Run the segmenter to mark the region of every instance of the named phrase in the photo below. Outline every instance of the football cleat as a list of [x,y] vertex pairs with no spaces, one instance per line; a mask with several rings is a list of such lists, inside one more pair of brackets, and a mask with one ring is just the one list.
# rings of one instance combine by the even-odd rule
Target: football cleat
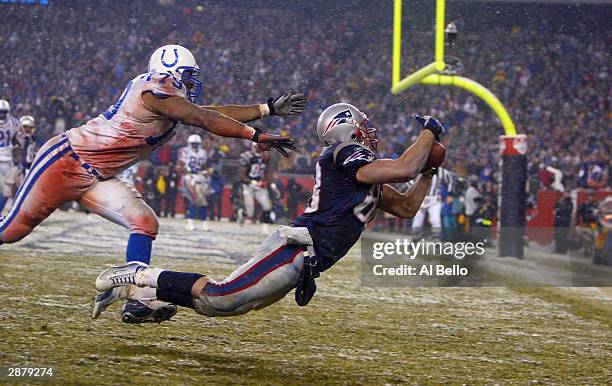
[[205,232],[211,231],[210,230],[210,229],[207,221],[205,220],[203,220],[201,224],[201,230]]
[[98,295],[94,297],[94,301],[92,309],[92,319],[97,319],[102,312],[109,306],[114,303],[122,299],[128,298],[129,294],[129,287],[125,286],[126,287],[118,287],[109,289]]
[[190,231],[194,231],[195,229],[195,223],[193,219],[188,219],[185,225],[185,230]]
[[144,285],[144,280],[138,280],[140,271],[141,271],[148,267],[146,264],[139,262],[131,262],[122,266],[115,266],[106,269],[99,274],[96,280],[96,289],[101,292],[105,291],[114,287],[132,285]]
[[171,319],[177,312],[177,306],[173,304],[158,301],[146,303],[140,300],[130,299],[124,305],[121,315],[122,321],[129,324],[152,323],[159,323]]

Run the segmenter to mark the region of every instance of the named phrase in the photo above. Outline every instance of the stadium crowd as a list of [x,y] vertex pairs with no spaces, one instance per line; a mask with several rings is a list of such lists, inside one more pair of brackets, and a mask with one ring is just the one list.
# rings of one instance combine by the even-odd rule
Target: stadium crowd
[[[415,88],[393,98],[389,91],[391,25],[388,15],[356,14],[349,23],[343,20],[333,22],[333,15],[304,19],[294,10],[254,9],[207,6],[201,9],[185,6],[167,6],[162,13],[154,10],[150,2],[136,1],[118,7],[104,1],[96,4],[73,3],[31,7],[27,13],[19,12],[21,5],[3,5],[0,44],[3,52],[11,52],[0,61],[0,95],[9,96],[17,114],[29,113],[38,119],[39,136],[44,137],[74,127],[105,110],[119,96],[126,81],[145,70],[147,57],[157,45],[176,42],[192,48],[202,68],[205,87],[201,103],[261,103],[268,97],[292,88],[309,93],[309,108],[301,118],[266,122],[264,126],[286,131],[298,138],[300,148],[293,161],[280,164],[283,170],[306,168],[319,149],[313,130],[320,109],[336,101],[349,101],[367,112],[383,138],[379,152],[384,156],[397,156],[413,138],[416,128],[409,118],[414,111],[439,116],[451,128],[449,165],[459,176],[478,175],[481,182],[495,181],[500,125],[489,109],[469,94],[451,89]],[[479,23],[459,23],[464,30],[451,53],[462,60],[464,73],[485,84],[505,103],[519,130],[530,135],[530,173],[534,191],[553,184],[556,170],[561,171],[563,188],[609,186],[609,117],[611,94],[608,77],[610,31],[578,34],[563,31],[563,25],[551,19],[514,18],[501,24],[499,18],[488,21],[484,11]],[[413,30],[403,73],[429,62],[432,31]],[[241,150],[234,140],[215,144],[224,157],[235,157]],[[185,130],[173,144],[171,159],[189,130]],[[28,30],[17,28],[33,20]]]
[[[204,86],[202,104],[259,103],[290,89],[306,92],[309,102],[305,113],[297,118],[266,119],[260,126],[295,136],[299,149],[288,159],[273,158],[275,171],[309,173],[320,148],[314,130],[319,112],[327,105],[345,100],[365,110],[382,138],[378,152],[385,157],[397,157],[417,135],[417,125],[409,118],[414,112],[439,117],[451,130],[445,141],[450,150],[446,166],[459,177],[471,182],[483,196],[496,196],[499,178],[499,136],[504,130],[490,109],[470,94],[457,89],[415,87],[397,96],[390,95],[391,51],[391,10],[379,12],[373,2],[364,2],[363,12],[352,12],[349,18],[339,16],[341,5],[327,13],[314,10],[316,17],[302,17],[307,10],[298,8],[240,7],[235,3],[199,6],[170,2],[160,10],[157,3],[137,0],[119,5],[115,2],[107,0],[96,2],[64,1],[49,6],[3,5],[0,15],[0,49],[11,54],[0,59],[0,96],[9,99],[17,116],[28,114],[36,117],[39,141],[83,123],[107,109],[117,99],[127,81],[146,70],[146,60],[155,47],[175,42],[192,49],[201,67]],[[460,33],[456,46],[447,52],[461,60],[462,73],[489,87],[506,106],[519,131],[529,135],[529,179],[531,193],[546,189],[566,191],[576,188],[610,188],[610,108],[609,55],[612,30],[596,28],[597,12],[591,12],[576,20],[572,12],[551,6],[545,14],[530,15],[527,7],[523,17],[508,18],[493,9],[467,3],[448,16],[458,18]],[[427,18],[413,17],[408,24],[402,74],[407,74],[432,61],[433,32]],[[210,167],[217,170],[222,159],[236,159],[247,143],[210,137],[205,142]],[[153,165],[169,165],[172,175],[177,152],[193,129],[185,127],[170,144],[153,154]]]

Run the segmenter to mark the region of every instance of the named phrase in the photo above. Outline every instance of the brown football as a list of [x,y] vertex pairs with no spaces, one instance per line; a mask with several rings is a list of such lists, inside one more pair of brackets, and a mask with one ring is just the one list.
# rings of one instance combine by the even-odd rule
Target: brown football
[[425,165],[424,169],[437,168],[442,164],[445,158],[446,150],[442,144],[438,142],[434,142]]

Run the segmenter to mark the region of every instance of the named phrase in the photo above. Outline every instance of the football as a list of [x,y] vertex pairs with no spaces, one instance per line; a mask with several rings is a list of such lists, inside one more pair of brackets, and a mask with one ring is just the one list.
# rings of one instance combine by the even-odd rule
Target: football
[[428,169],[435,168],[439,167],[443,162],[445,158],[446,150],[442,144],[438,142],[434,142],[426,162],[424,169]]

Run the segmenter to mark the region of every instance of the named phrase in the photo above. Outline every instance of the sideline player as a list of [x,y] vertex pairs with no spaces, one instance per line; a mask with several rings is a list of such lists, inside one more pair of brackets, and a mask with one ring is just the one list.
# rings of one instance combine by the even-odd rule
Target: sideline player
[[[402,218],[414,216],[427,192],[435,170],[423,170],[426,161],[434,141],[446,132],[443,126],[431,117],[415,117],[424,127],[416,142],[397,159],[377,159],[375,152],[377,140],[375,130],[367,127],[368,118],[353,106],[345,103],[329,106],[320,116],[317,125],[317,135],[325,146],[316,165],[314,190],[307,209],[291,226],[281,226],[264,241],[251,259],[219,283],[202,274],[167,271],[134,264],[109,268],[101,273],[96,280],[96,289],[113,294],[107,299],[129,297],[138,286],[157,290],[149,293],[159,299],[194,309],[201,314],[209,316],[229,316],[242,314],[265,307],[281,299],[295,287],[296,303],[306,306],[316,290],[314,278],[340,260],[356,242],[368,222],[373,219],[377,208]],[[416,182],[403,195],[387,183],[408,181],[418,176]],[[95,319],[111,302],[95,302],[92,315]]]
[[193,134],[188,137],[188,145],[180,149],[179,159],[185,172],[182,178],[181,188],[184,198],[188,201],[187,214],[187,222],[185,226],[186,230],[191,231],[195,230],[195,221],[196,217],[202,221],[201,228],[204,231],[208,231],[207,214],[208,205],[207,198],[209,191],[209,183],[207,173],[205,169],[207,158],[207,152],[201,147],[202,139],[198,134]]
[[32,116],[25,115],[19,119],[20,129],[14,136],[12,140],[14,150],[13,153],[13,174],[11,178],[13,186],[12,192],[16,191],[23,181],[32,164],[40,146],[37,142],[35,136],[36,131],[35,120]]
[[242,190],[243,202],[247,217],[255,224],[255,201],[257,201],[261,207],[262,211],[261,217],[262,229],[262,233],[269,233],[268,224],[273,223],[272,206],[269,193],[266,185],[267,169],[267,165],[269,161],[269,155],[260,149],[257,144],[252,144],[250,149],[242,153],[240,156]]
[[[139,161],[147,158],[153,150],[171,139],[179,122],[222,136],[247,139],[287,155],[286,149],[294,149],[293,141],[289,138],[264,133],[260,130],[242,123],[273,114],[298,115],[305,107],[305,98],[298,94],[289,94],[260,105],[208,107],[195,105],[203,84],[198,78],[200,70],[191,52],[180,45],[167,45],[157,49],[150,58],[147,73],[139,75],[130,81],[116,103],[106,111],[83,125],[51,139],[40,149],[24,182],[16,195],[13,205],[7,216],[0,220],[0,244],[17,242],[26,236],[64,202],[76,201],[92,212],[129,229],[130,233],[125,260],[149,264],[151,256],[152,243],[158,233],[158,219],[154,212],[133,188],[114,176]],[[166,320],[176,312],[176,306],[168,305],[155,310],[136,298],[126,303],[122,315],[123,322],[134,323]]]
[[444,185],[448,192],[452,191],[454,179],[453,174],[445,168],[439,167],[437,173],[432,177],[432,182],[421,206],[413,218],[412,227],[412,235],[415,240],[421,237],[426,215],[428,213],[433,235],[435,239],[440,239],[441,229],[442,189]]
[[0,99],[0,216],[9,198],[12,197],[13,176],[15,175],[13,168],[13,139],[20,129],[20,124],[16,117],[11,114],[11,107],[8,101]]

